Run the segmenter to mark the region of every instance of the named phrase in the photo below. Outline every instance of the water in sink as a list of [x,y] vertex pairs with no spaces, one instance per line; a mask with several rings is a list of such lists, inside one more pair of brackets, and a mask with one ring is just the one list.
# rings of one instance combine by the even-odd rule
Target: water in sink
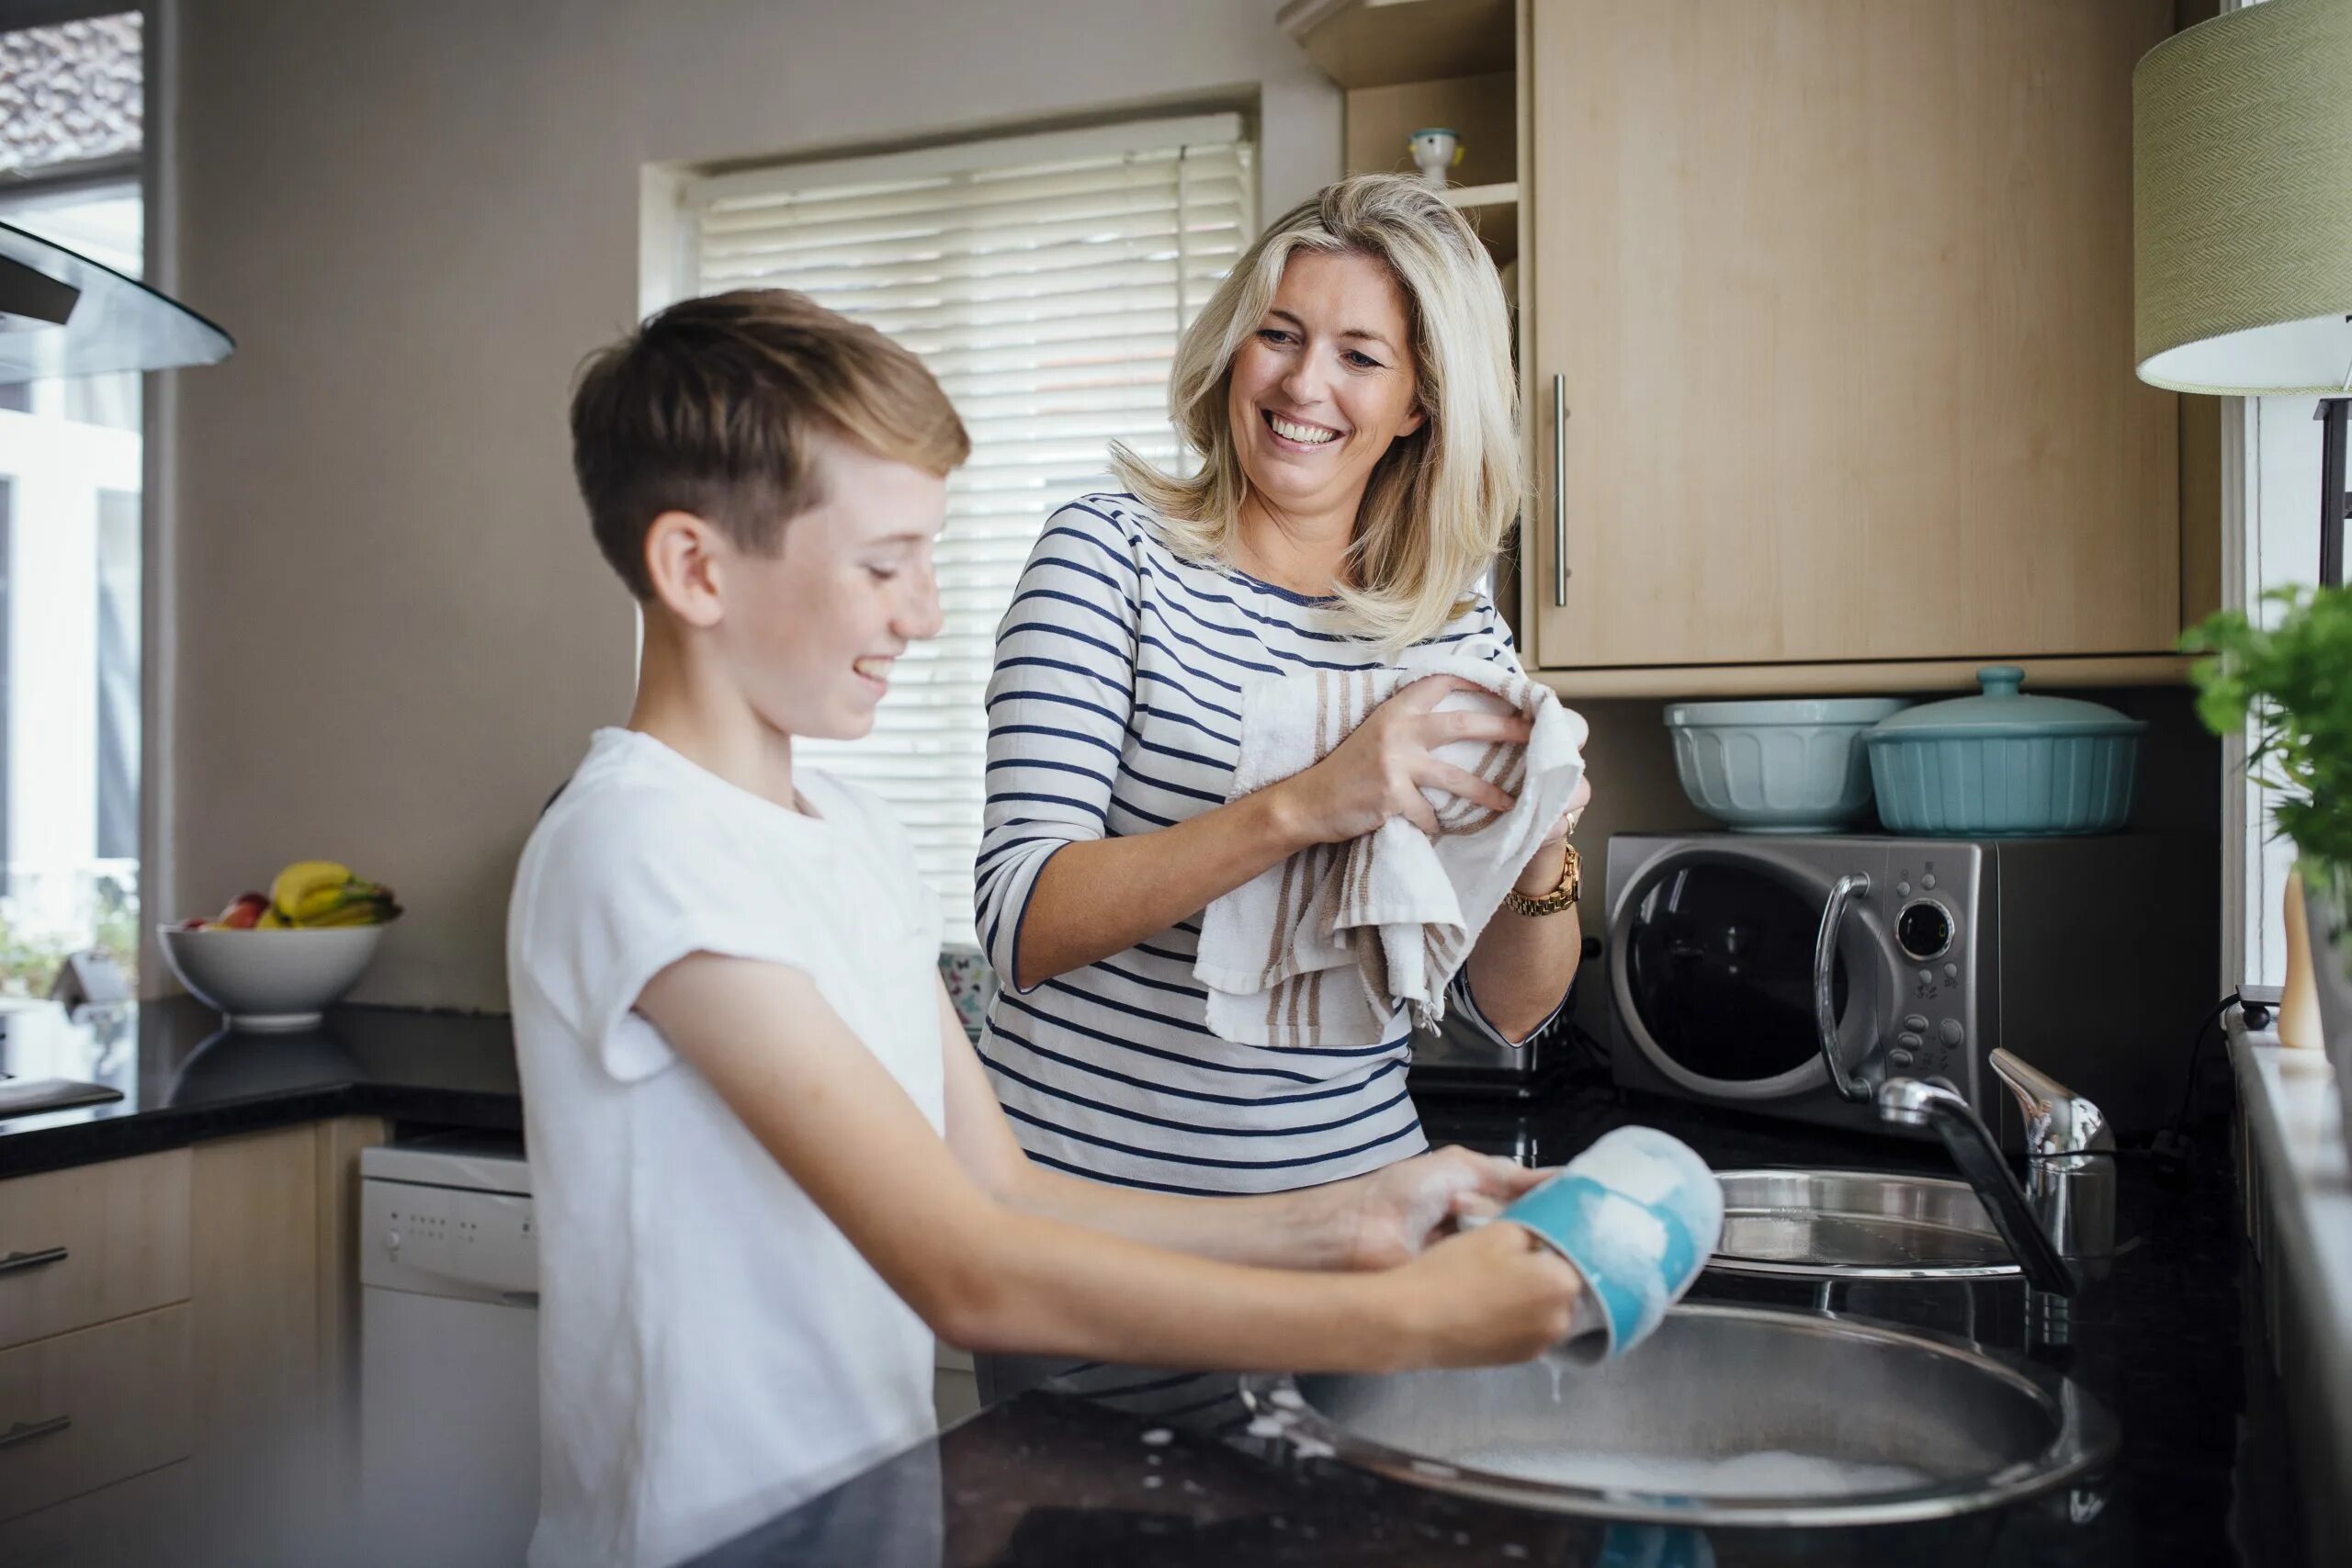
[[2002,1505],[2085,1475],[2114,1452],[2113,1423],[2086,1395],[2046,1369],[2006,1360],[1967,1342],[1834,1314],[1686,1301],[1636,1352],[1586,1368],[1558,1352],[1537,1363],[1500,1368],[1359,1376],[1322,1374],[1244,1380],[1252,1408],[1327,1455],[1412,1483],[1522,1506],[1602,1517],[1690,1525],[1809,1526],[1923,1519]]
[[1934,1479],[1922,1471],[1898,1464],[1850,1461],[1786,1450],[1762,1450],[1719,1460],[1668,1456],[1567,1451],[1512,1443],[1472,1448],[1449,1457],[1458,1465],[1525,1479],[1601,1491],[1719,1497],[1862,1496],[1928,1485]]

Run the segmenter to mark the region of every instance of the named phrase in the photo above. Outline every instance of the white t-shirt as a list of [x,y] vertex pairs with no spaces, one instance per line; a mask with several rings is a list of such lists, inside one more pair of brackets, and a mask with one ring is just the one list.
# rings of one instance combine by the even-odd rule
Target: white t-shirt
[[647,982],[678,958],[701,951],[799,968],[933,1123],[944,1126],[944,1067],[935,991],[940,915],[902,829],[877,798],[808,769],[795,782],[813,818],[733,786],[644,734],[605,728],[529,840],[517,872],[507,931],[510,981],[540,1240],[541,1514],[529,1555],[533,1565],[664,1565],[726,1540],[933,1432],[933,1337],[690,1066],[632,1006]]

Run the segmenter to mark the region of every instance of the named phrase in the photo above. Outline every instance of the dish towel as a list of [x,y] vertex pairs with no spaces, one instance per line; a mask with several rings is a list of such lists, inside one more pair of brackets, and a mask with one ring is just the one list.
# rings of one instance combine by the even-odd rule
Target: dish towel
[[1537,845],[1561,818],[1581,775],[1586,723],[1546,687],[1507,666],[1459,652],[1414,652],[1396,667],[1351,671],[1319,671],[1264,678],[1244,689],[1238,759],[1227,799],[1237,799],[1318,762],[1400,687],[1432,673],[1459,676],[1487,690],[1449,693],[1437,708],[1525,713],[1534,723],[1527,744],[1457,740],[1436,754],[1497,783],[1517,804],[1501,814],[1426,787],[1442,829],[1434,841],[1401,815],[1352,842],[1311,846],[1214,901],[1204,915],[1194,975],[1208,988],[1206,1022],[1217,1037],[1244,1043],[1307,1048],[1380,1043],[1399,998],[1424,1028],[1444,1016],[1446,987]]

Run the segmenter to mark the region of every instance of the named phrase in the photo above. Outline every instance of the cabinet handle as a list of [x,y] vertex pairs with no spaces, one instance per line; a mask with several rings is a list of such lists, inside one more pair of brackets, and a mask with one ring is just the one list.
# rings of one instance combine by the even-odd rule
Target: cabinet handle
[[37,1268],[65,1260],[70,1254],[65,1247],[54,1247],[35,1251],[16,1251],[0,1258],[0,1274]]
[[1566,559],[1566,536],[1565,498],[1565,468],[1566,455],[1566,425],[1567,417],[1564,373],[1553,377],[1554,468],[1554,512],[1553,522],[1555,561],[1555,605],[1565,608],[1569,570]]
[[0,1450],[66,1430],[73,1425],[71,1416],[60,1416],[38,1422],[20,1422],[12,1426],[4,1433],[0,1433]]

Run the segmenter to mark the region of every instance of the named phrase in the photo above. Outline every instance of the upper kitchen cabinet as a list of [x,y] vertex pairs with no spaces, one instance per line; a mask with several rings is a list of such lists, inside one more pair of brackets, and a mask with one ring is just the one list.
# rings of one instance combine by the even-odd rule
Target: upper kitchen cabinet
[[1509,267],[1521,252],[1522,211],[1518,176],[1525,138],[1519,69],[1521,15],[1516,0],[1289,0],[1278,12],[1278,22],[1344,91],[1346,172],[1414,172],[1408,141],[1414,131],[1436,126],[1454,130],[1460,141],[1461,159],[1450,171],[1448,198],[1466,213],[1499,267]]
[[1895,688],[1959,682],[1979,660],[2026,660],[2042,681],[2177,680],[2184,605],[2179,402],[2132,374],[2130,75],[2140,55],[2172,30],[2175,0],[1527,0],[1525,214],[1528,419],[1537,483],[1523,535],[1522,635],[1562,691],[1589,694]]

